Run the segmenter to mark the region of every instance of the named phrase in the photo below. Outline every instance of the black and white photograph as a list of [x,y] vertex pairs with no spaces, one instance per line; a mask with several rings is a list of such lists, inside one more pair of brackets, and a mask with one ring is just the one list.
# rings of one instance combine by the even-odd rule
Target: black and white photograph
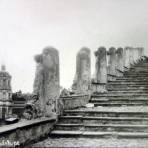
[[85,148],[148,148],[148,0],[0,0],[0,148]]

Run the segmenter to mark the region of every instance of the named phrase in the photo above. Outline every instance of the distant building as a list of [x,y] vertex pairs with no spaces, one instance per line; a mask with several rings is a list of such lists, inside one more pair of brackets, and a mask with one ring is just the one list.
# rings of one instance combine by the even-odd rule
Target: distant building
[[21,93],[23,92],[19,91],[17,92],[12,94],[12,98],[13,104],[12,113],[16,115],[21,118],[24,111],[24,108],[26,104],[26,98],[25,100],[26,96],[23,94]]
[[0,119],[5,119],[6,116],[10,114],[12,114],[12,97],[11,82],[11,76],[7,71],[6,73],[6,69],[4,65],[1,66],[0,77]]

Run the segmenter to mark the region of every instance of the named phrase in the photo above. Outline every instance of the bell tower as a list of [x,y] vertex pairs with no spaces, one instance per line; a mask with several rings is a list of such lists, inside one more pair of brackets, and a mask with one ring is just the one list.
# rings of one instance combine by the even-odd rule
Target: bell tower
[[0,77],[0,118],[3,119],[7,116],[7,115],[12,113],[12,97],[11,82],[11,76],[7,71],[6,73],[6,69],[5,65],[3,65],[1,66]]

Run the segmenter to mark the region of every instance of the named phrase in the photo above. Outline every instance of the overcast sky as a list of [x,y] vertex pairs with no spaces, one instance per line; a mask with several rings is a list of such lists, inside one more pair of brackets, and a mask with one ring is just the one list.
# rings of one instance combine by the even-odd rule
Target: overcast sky
[[24,92],[32,92],[32,87],[35,74],[35,63],[32,57],[36,54],[41,53],[44,47],[50,45],[58,49],[60,53],[60,73],[61,85],[67,88],[71,86],[75,72],[75,60],[77,51],[84,46],[91,48],[92,58],[92,74],[94,70],[94,61],[95,61],[93,53],[101,45],[108,47],[113,46],[117,47],[122,46],[144,46],[146,51],[148,47],[148,0],[0,0],[0,64],[5,64],[9,72],[12,76],[12,87],[14,92],[20,89]]

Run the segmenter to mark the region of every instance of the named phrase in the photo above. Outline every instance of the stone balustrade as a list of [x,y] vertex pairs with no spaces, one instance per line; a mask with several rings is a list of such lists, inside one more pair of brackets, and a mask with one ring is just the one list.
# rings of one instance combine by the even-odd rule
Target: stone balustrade
[[144,48],[140,47],[135,48],[131,47],[125,47],[124,49],[120,47],[116,49],[117,48],[111,47],[107,52],[105,47],[100,47],[95,53],[96,60],[95,71],[95,78],[93,79],[92,86],[92,93],[101,93],[107,91],[106,88],[107,82],[116,80],[116,78],[122,76],[124,71],[129,69],[132,65],[136,64],[140,58],[144,55]]
[[104,47],[99,47],[95,54],[96,61],[95,64],[95,74],[94,79],[91,79],[91,62],[90,49],[86,47],[81,48],[78,52],[76,58],[76,70],[75,77],[73,82],[72,89],[73,95],[59,97],[59,90],[60,86],[59,81],[59,57],[58,52],[55,48],[51,47],[46,47],[41,54],[36,56],[36,60],[37,64],[35,79],[34,84],[34,93],[39,95],[39,103],[44,116],[47,116],[56,111],[59,115],[61,111],[66,108],[74,108],[84,106],[89,102],[89,96],[93,93],[102,93],[107,91],[106,87],[109,80],[110,81],[114,81],[118,77],[122,76],[124,71],[129,69],[131,65],[136,63],[142,57],[144,53],[144,49],[140,47],[135,48],[131,47],[120,48],[110,47],[108,50]]

